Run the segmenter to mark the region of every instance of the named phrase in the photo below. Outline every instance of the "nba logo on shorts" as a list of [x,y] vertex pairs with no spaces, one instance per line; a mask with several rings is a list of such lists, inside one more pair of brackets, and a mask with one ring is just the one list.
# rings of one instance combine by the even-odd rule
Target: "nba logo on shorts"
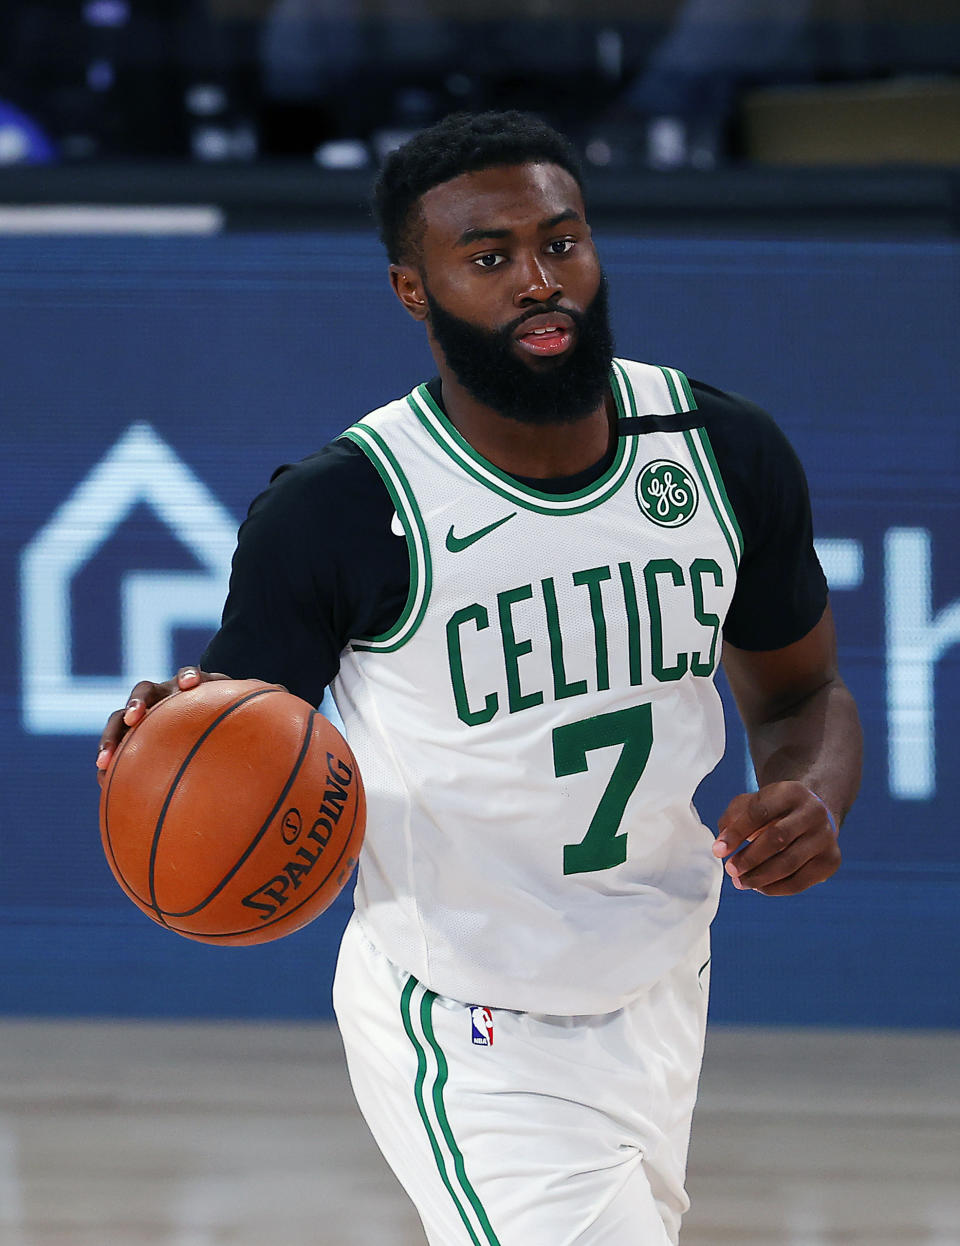
[[485,1007],[475,1006],[471,1008],[472,1044],[491,1048],[493,1044],[493,1019],[490,1010]]

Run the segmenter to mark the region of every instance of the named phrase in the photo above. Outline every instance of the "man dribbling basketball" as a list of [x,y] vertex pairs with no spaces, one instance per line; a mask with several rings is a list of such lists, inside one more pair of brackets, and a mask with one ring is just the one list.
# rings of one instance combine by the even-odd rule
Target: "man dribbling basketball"
[[[330,684],[366,785],[369,811],[353,916],[341,947],[334,999],[357,1100],[379,1145],[418,1208],[431,1246],[661,1246],[678,1242],[688,1138],[701,1058],[708,985],[708,933],[724,867],[735,887],[789,896],[829,877],[840,863],[836,832],[859,784],[860,734],[855,706],[836,669],[834,628],[816,555],[803,472],[779,431],[759,409],[667,368],[614,359],[603,276],[586,221],[577,161],[565,139],[532,117],[511,113],[448,117],[388,158],[376,194],[395,295],[427,332],[439,377],[362,419],[325,450],[278,474],[242,526],[222,625],[200,666],[280,683],[316,705]],[[761,788],[729,803],[714,841],[691,805],[695,789],[723,753],[723,715],[713,681],[721,655],[747,730]],[[164,684],[139,684],[103,733],[99,768],[152,702],[211,676],[191,669]]]

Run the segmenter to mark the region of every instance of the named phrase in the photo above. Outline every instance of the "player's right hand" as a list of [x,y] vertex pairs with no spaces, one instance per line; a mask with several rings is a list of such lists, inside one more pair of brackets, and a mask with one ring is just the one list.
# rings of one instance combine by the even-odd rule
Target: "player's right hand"
[[133,688],[125,706],[113,712],[109,717],[99,742],[96,762],[98,781],[102,785],[105,772],[116,749],[123,737],[142,720],[148,708],[179,691],[195,687],[201,683],[216,680],[229,679],[228,675],[201,671],[197,666],[188,666],[180,669],[174,677],[162,683],[142,681]]

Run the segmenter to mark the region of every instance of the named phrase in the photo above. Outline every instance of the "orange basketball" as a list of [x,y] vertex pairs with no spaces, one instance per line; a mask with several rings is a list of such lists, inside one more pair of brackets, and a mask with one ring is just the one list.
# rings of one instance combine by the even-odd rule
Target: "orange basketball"
[[310,705],[277,686],[254,680],[217,680],[177,693],[157,704],[121,742],[106,773],[100,800],[101,837],[108,862],[123,891],[155,922],[188,938],[223,945],[253,944],[280,938],[304,926],[330,905],[345,884],[357,860],[364,833],[366,805],[361,778],[351,750],[336,728]]

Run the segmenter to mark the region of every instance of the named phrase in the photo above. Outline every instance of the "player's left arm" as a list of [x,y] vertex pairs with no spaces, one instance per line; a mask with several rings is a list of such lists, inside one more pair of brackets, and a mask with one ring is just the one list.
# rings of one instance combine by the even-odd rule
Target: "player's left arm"
[[776,650],[749,651],[724,643],[723,665],[746,729],[760,790],[735,796],[720,819],[714,854],[728,858],[725,868],[736,887],[774,896],[795,894],[832,876],[842,860],[834,827],[838,828],[857,795],[861,776],[862,736],[856,704],[838,672],[834,621],[828,604],[819,622],[800,640]]

